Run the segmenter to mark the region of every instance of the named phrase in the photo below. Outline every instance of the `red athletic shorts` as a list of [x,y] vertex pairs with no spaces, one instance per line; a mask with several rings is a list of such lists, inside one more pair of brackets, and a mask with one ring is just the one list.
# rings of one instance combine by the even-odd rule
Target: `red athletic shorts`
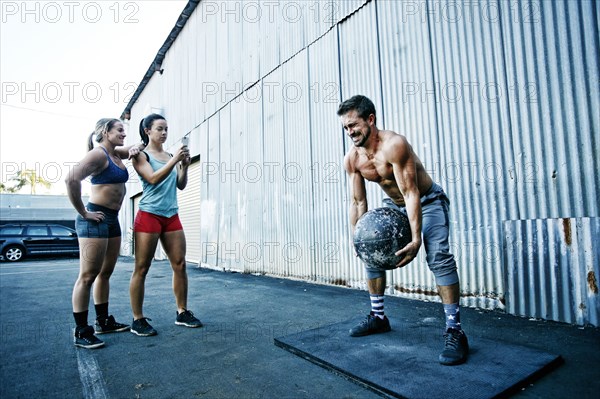
[[183,230],[178,214],[168,218],[140,210],[138,210],[134,223],[134,232],[153,233],[160,233]]

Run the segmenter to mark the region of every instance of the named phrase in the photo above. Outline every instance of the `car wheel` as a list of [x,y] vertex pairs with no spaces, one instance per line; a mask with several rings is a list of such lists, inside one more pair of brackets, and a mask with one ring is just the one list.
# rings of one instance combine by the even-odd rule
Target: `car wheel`
[[3,251],[3,255],[4,259],[11,262],[15,262],[20,260],[23,258],[24,254],[23,248],[22,248],[18,246],[9,246]]

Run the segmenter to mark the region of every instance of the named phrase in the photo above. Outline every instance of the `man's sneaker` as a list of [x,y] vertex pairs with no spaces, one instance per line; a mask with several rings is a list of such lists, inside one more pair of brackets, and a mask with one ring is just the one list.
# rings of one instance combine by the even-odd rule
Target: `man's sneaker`
[[439,362],[444,365],[455,365],[460,364],[466,361],[469,350],[468,341],[466,335],[463,331],[450,328],[449,327],[444,335],[444,347],[442,352],[439,356]]
[[175,323],[176,325],[180,325],[192,328],[202,327],[203,325],[200,320],[195,317],[191,311],[187,310],[183,311],[185,312],[179,313],[178,312]]
[[96,320],[95,326],[95,330],[96,334],[102,334],[116,332],[120,332],[128,330],[131,327],[128,325],[116,322],[113,316],[111,314],[107,319],[101,320]]
[[76,327],[74,335],[74,342],[75,346],[76,346],[88,349],[92,349],[100,347],[104,345],[104,342],[96,337],[94,334],[94,329],[90,326],[86,326],[84,327]]
[[151,319],[145,317],[137,320],[134,320],[131,326],[130,331],[135,334],[139,336],[152,336],[157,335],[157,331],[146,321]]
[[386,316],[382,319],[374,315],[372,311],[361,323],[354,327],[349,331],[350,336],[355,337],[364,336],[377,333],[383,333],[391,331],[390,323]]

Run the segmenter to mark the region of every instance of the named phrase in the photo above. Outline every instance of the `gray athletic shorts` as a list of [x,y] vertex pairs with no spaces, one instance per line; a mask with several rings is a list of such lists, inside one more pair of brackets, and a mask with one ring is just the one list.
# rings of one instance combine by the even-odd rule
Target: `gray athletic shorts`
[[78,237],[91,238],[104,238],[121,237],[121,231],[118,216],[118,211],[98,205],[92,203],[88,203],[85,208],[92,212],[102,211],[105,216],[104,220],[100,222],[84,219],[81,215],[77,215],[75,225]]
[[[449,242],[449,200],[441,186],[434,183],[429,191],[421,197],[422,217],[422,231],[423,243],[426,253],[426,259],[429,267],[435,277],[437,285],[444,286],[452,285],[459,282],[456,263],[453,254],[450,253]],[[385,276],[386,270],[378,267],[366,264],[367,279],[373,279]],[[383,200],[383,206],[398,209],[406,215],[407,213],[405,207],[398,206],[391,199],[387,198]]]

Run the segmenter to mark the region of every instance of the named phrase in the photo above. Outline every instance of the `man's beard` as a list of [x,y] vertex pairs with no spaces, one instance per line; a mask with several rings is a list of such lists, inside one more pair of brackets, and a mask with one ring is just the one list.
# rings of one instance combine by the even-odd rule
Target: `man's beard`
[[370,125],[365,135],[363,135],[363,139],[359,142],[358,143],[354,142],[355,147],[362,147],[368,139],[371,133],[371,130]]

